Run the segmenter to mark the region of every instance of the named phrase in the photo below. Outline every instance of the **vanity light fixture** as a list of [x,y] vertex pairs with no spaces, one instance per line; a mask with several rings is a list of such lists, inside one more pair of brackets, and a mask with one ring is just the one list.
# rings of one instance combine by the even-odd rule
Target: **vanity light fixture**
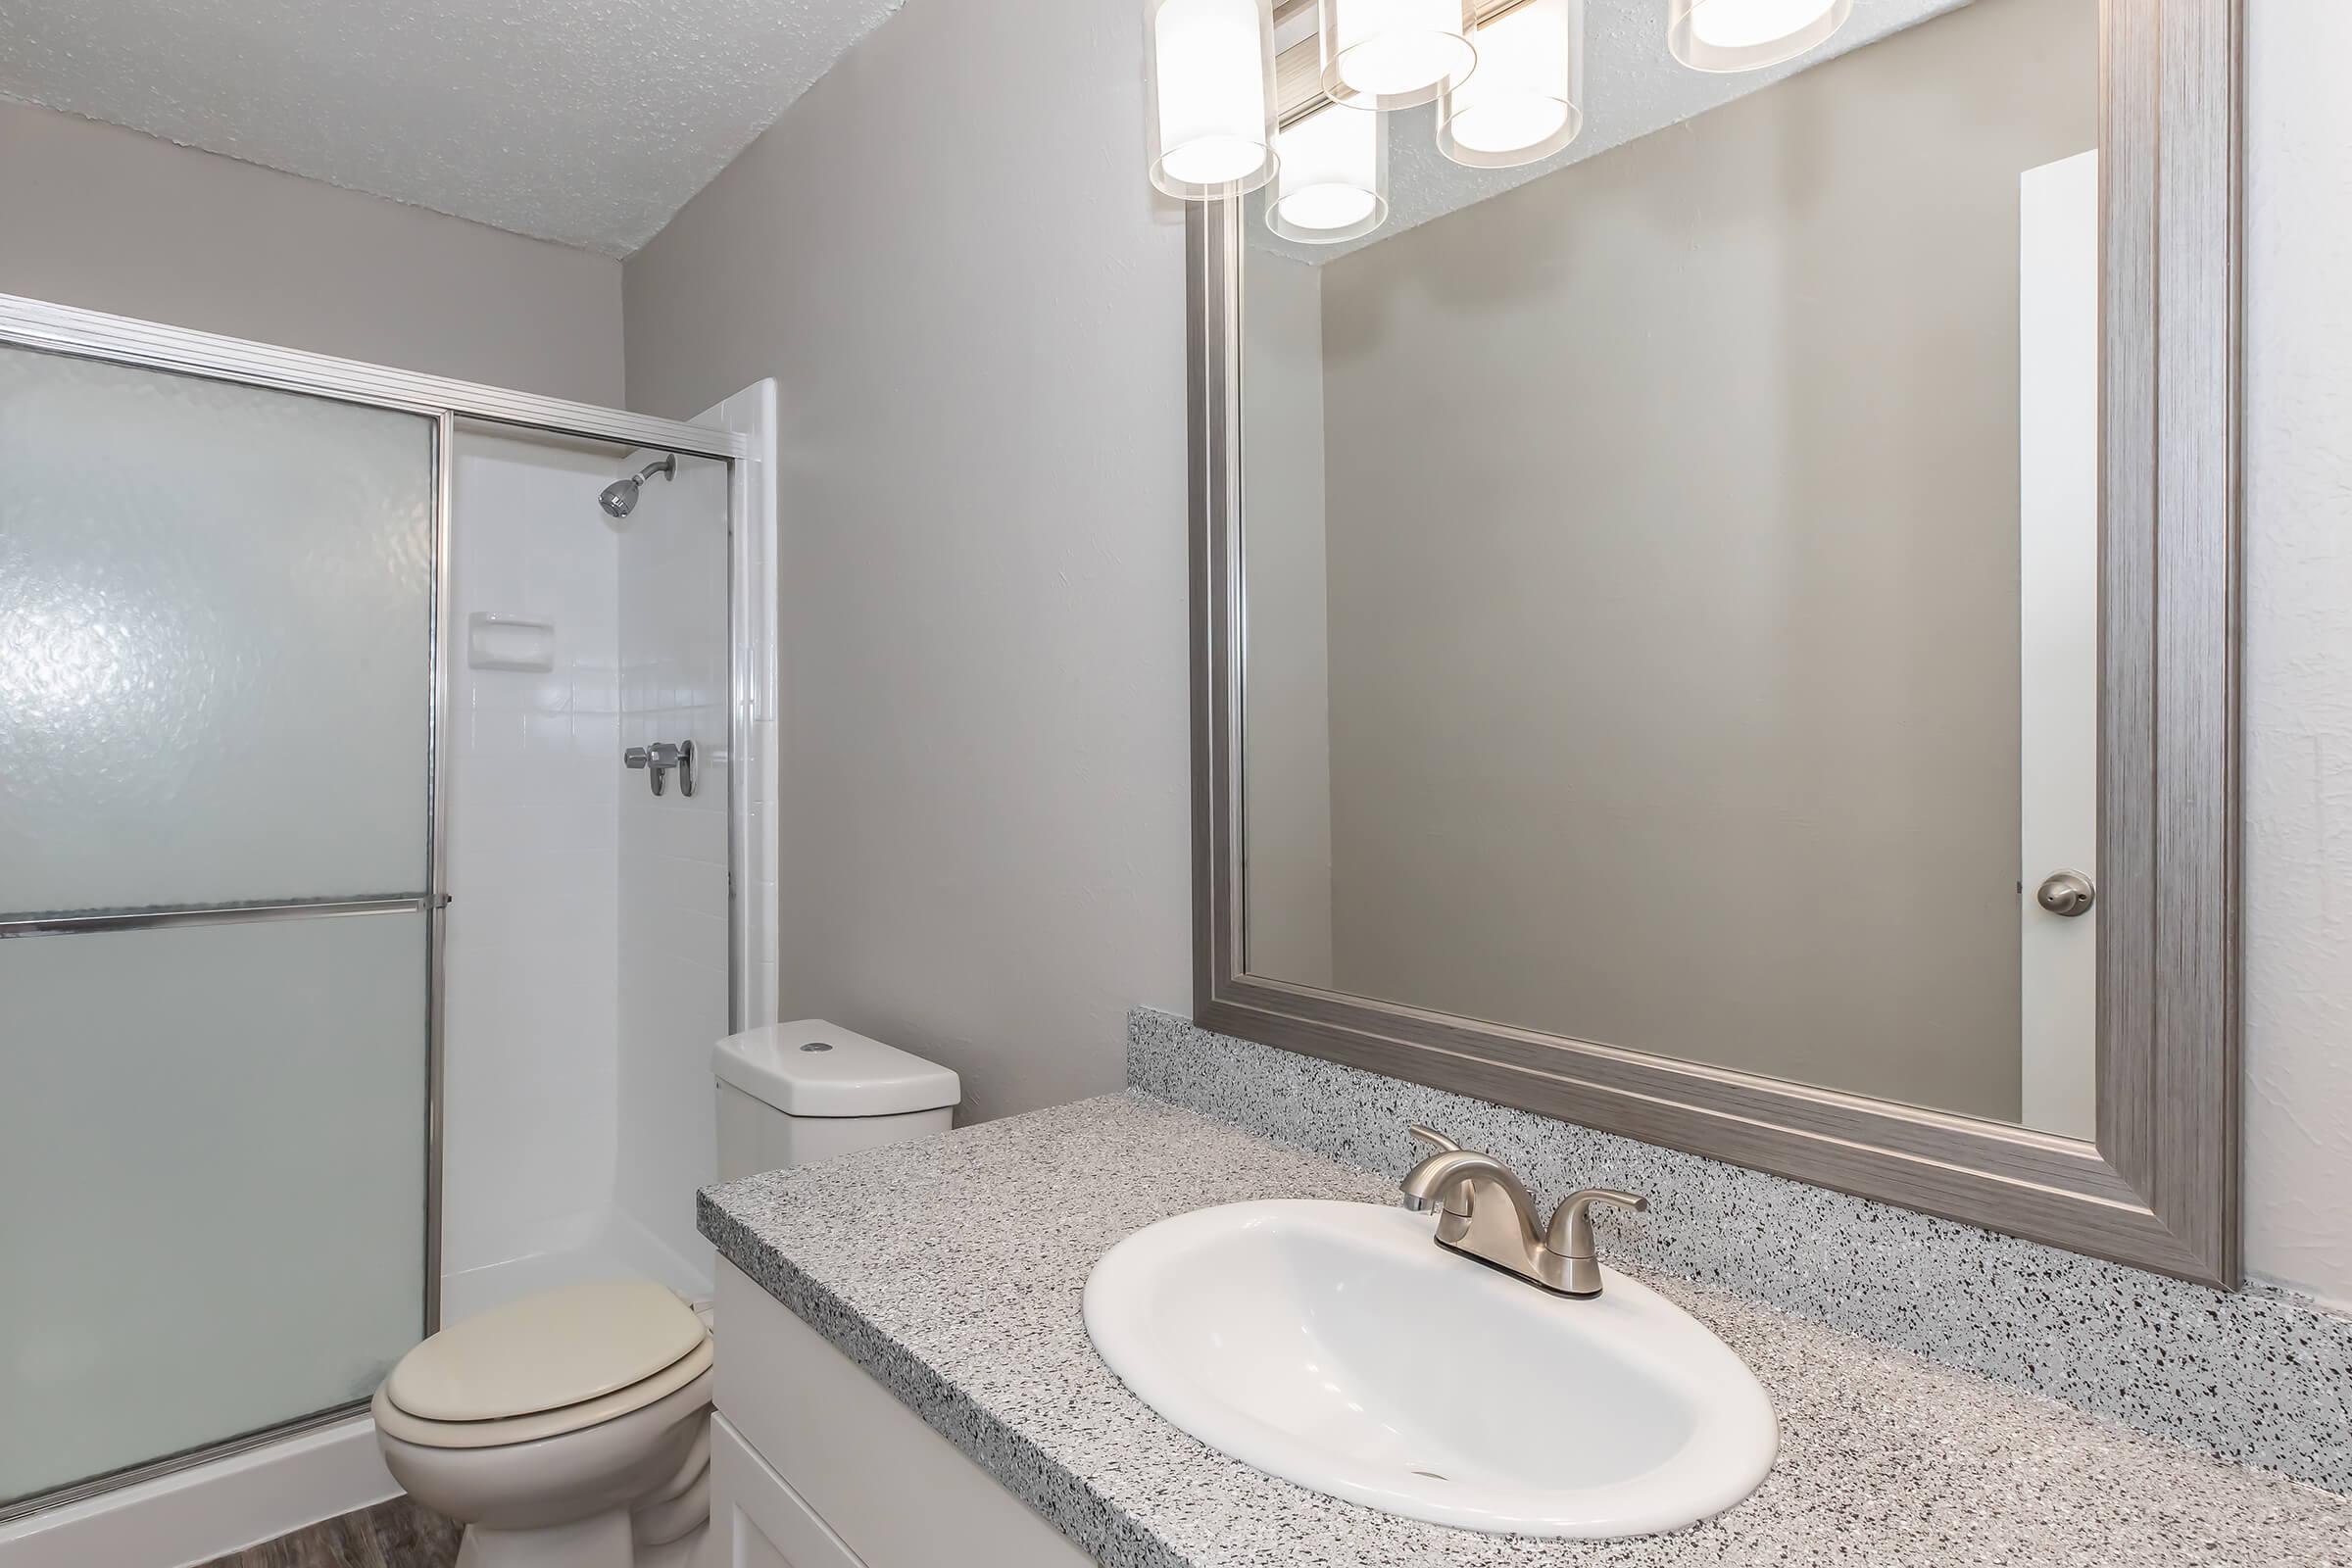
[[1207,200],[1245,194],[1264,186],[1274,175],[1276,116],[1271,19],[1265,0],[1145,0],[1150,175],[1156,188],[1179,199]]
[[1301,243],[1337,243],[1369,233],[1385,220],[1389,209],[1386,119],[1376,112],[1343,103],[1327,103],[1280,127],[1277,146],[1279,169],[1266,205],[1266,224],[1279,237]]
[[1431,102],[1471,76],[1479,56],[1471,37],[1475,0],[1318,0],[1322,90],[1332,99],[1380,110],[1397,110]]
[[1521,4],[1479,23],[1475,38],[1480,60],[1473,75],[1439,98],[1436,141],[1446,157],[1465,167],[1488,169],[1516,167],[1548,158],[1571,143],[1582,126],[1585,0],[1522,0]]
[[1853,0],[1669,0],[1669,50],[1686,66],[1705,73],[1726,74],[1761,69],[1788,60],[1821,44],[1838,31],[1851,14]]

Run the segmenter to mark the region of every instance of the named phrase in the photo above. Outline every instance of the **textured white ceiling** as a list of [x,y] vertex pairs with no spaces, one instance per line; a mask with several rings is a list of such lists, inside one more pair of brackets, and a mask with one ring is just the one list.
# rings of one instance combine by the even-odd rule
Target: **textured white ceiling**
[[618,257],[634,250],[903,0],[0,0],[0,93],[246,161]]
[[1827,44],[1779,67],[1732,75],[1694,73],[1675,60],[1667,48],[1665,0],[1586,0],[1585,124],[1571,145],[1549,160],[1512,170],[1482,171],[1456,166],[1436,149],[1433,106],[1388,115],[1391,212],[1383,226],[1358,240],[1331,245],[1299,245],[1276,239],[1262,221],[1262,197],[1250,199],[1248,243],[1308,263],[1323,263],[1697,115],[1943,12],[1956,9],[1970,0],[1857,0],[1848,21]]

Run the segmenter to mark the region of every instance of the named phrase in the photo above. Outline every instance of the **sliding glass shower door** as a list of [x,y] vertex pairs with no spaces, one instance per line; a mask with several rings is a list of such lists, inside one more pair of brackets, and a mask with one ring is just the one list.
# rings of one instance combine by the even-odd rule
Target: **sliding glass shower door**
[[224,1443],[362,1398],[425,1327],[431,682],[437,420],[423,416],[82,359],[0,347],[0,1513],[27,1498]]

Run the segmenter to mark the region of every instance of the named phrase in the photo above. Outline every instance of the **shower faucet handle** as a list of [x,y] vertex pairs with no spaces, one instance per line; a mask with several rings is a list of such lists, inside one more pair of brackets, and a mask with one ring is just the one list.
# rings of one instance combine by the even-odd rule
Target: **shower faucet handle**
[[658,798],[664,794],[667,774],[674,769],[678,773],[681,795],[690,799],[696,792],[695,766],[696,749],[692,741],[678,743],[656,742],[648,746],[627,748],[623,755],[624,765],[632,769],[649,770],[651,793]]
[[649,769],[651,789],[654,796],[659,797],[663,794],[667,763],[655,761],[651,752],[647,747],[638,746],[625,749],[623,756],[624,766],[633,769]]

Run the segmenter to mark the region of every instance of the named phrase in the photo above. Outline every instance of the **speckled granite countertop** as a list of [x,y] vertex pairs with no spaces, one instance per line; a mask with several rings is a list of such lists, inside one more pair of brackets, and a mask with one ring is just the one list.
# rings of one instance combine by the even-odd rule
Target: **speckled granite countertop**
[[1754,1367],[1780,1413],[1783,1451],[1761,1489],[1723,1516],[1673,1534],[1609,1543],[1565,1543],[1477,1535],[1391,1517],[1272,1479],[1205,1447],[1140,1403],[1095,1354],[1081,1320],[1081,1290],[1095,1260],[1117,1240],[1157,1219],[1212,1204],[1277,1196],[1386,1200],[1384,1179],[1280,1146],[1136,1094],[1106,1097],[710,1189],[701,1197],[701,1228],[725,1255],[1100,1561],[1120,1568],[1345,1565],[1755,1564],[1979,1565],[2352,1565],[2352,1498],[2210,1460],[2036,1396],[1936,1366],[1834,1329],[1656,1275],[1642,1276],[1716,1331]]

